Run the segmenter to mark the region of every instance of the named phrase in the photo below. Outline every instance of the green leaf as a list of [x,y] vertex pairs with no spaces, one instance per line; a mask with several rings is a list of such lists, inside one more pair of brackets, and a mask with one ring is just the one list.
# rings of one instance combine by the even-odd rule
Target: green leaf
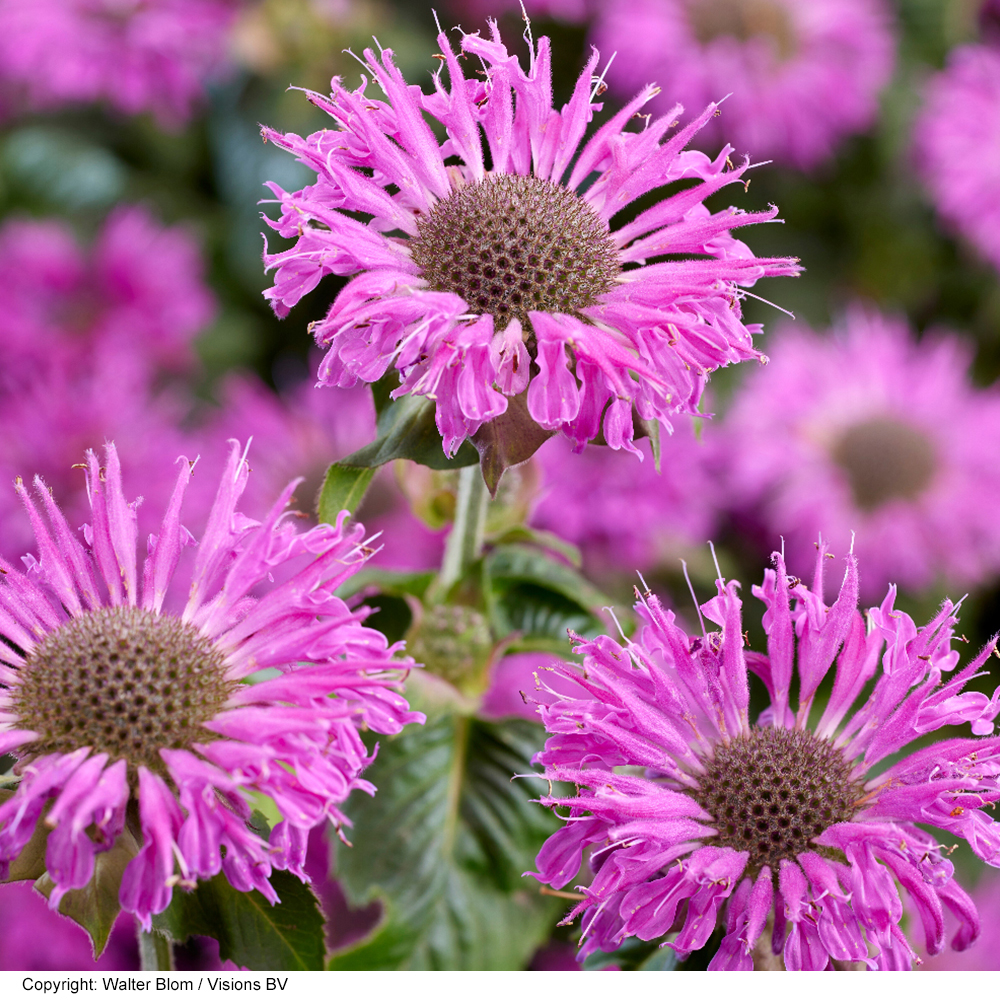
[[[11,865],[6,879],[0,879],[0,883],[29,880],[34,881],[41,877],[46,871],[45,855],[49,830],[45,823],[44,813],[38,820],[31,838],[28,843]],[[15,789],[0,789],[0,803],[5,802],[15,794]]]
[[530,771],[530,758],[540,747],[543,735],[538,727],[520,719],[496,725],[458,714],[437,714],[423,727],[411,727],[382,744],[376,762],[364,773],[379,789],[374,798],[353,797],[347,810],[354,823],[351,838],[355,847],[338,849],[338,874],[353,906],[379,898],[384,907],[383,920],[368,939],[332,958],[331,969],[522,969],[546,938],[562,904],[539,893],[535,880],[522,878],[522,873],[533,868],[538,849],[558,823],[549,812],[531,801],[545,790],[538,780],[510,778]]
[[530,458],[539,447],[555,433],[539,426],[530,415],[527,408],[527,389],[519,395],[508,398],[507,411],[482,426],[471,439],[479,455],[482,475],[491,495],[495,498],[501,477],[508,467],[519,464]]
[[518,643],[521,649],[539,647],[538,640],[549,640],[557,644],[551,651],[568,655],[567,629],[582,634],[603,629],[602,622],[575,602],[554,591],[531,584],[516,583],[504,589],[496,596],[491,608],[490,621],[495,634],[505,636],[516,632],[520,637]]
[[611,603],[609,599],[574,569],[529,546],[516,544],[498,546],[486,557],[485,569],[491,581],[519,580],[535,584],[560,594],[592,613]]
[[[58,911],[81,926],[90,935],[95,959],[103,953],[109,936],[120,911],[119,891],[123,874],[126,867],[139,851],[139,845],[127,828],[110,850],[96,855],[94,873],[90,881],[84,888],[67,892],[59,903]],[[48,899],[55,886],[47,872],[35,881],[35,887]]]
[[407,395],[388,403],[379,414],[376,440],[336,463],[343,467],[375,468],[395,459],[409,459],[433,469],[454,469],[479,463],[479,456],[468,440],[462,444],[454,458],[448,459],[444,453],[440,434],[435,423],[435,403],[423,396]]
[[375,468],[351,466],[333,462],[328,468],[318,503],[318,518],[320,522],[335,524],[339,513],[345,509],[354,513],[361,502],[375,474]]
[[498,536],[489,536],[495,545],[501,545],[522,542],[530,544],[542,549],[546,549],[560,555],[578,569],[582,566],[582,556],[579,548],[552,532],[523,525],[517,525],[508,529]]
[[378,592],[396,596],[410,595],[421,599],[437,575],[432,571],[423,571],[415,572],[386,570],[378,568],[366,568],[355,574],[337,589],[337,595],[345,599],[367,588],[377,588]]
[[210,880],[202,882],[191,893],[175,890],[171,904],[164,912],[153,917],[153,927],[179,943],[196,934],[214,938],[219,942],[220,958],[232,960],[236,965],[259,971],[322,970],[325,952],[323,918],[312,890],[290,873],[275,870],[269,879],[282,902],[272,906],[259,891],[240,892],[220,873]]

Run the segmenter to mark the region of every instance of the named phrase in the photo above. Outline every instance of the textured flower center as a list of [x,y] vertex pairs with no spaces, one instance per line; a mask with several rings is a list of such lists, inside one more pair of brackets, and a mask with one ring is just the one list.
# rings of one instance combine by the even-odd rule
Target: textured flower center
[[773,40],[778,57],[783,61],[794,55],[796,48],[795,31],[786,7],[771,0],[688,0],[686,6],[691,29],[700,43],[706,44],[722,36],[728,36],[743,41],[762,36]]
[[505,174],[490,174],[480,183],[459,188],[419,222],[419,236],[411,242],[412,255],[433,290],[458,293],[475,312],[493,314],[496,329],[504,329],[511,318],[518,318],[527,331],[529,311],[572,313],[595,303],[597,297],[611,288],[620,269],[617,251],[602,220],[572,191],[544,179]]
[[925,489],[932,479],[936,466],[936,455],[932,443],[924,433],[908,424],[890,417],[877,417],[849,427],[839,438],[832,449],[832,458],[846,472],[856,505],[863,510],[872,510],[894,499],[913,500]]
[[717,844],[749,853],[749,865],[756,870],[767,864],[777,874],[781,859],[793,859],[797,854],[817,848],[810,842],[833,824],[851,819],[863,794],[861,786],[850,778],[851,765],[831,743],[808,732],[769,727],[754,730],[748,735],[718,746],[705,774],[699,778],[701,790],[694,798],[712,815],[718,832]]
[[132,607],[101,608],[73,618],[47,637],[28,656],[13,697],[19,726],[39,733],[39,739],[28,747],[33,754],[67,753],[86,745],[112,759],[127,759],[133,780],[139,764],[163,773],[164,767],[158,753],[161,748],[180,748],[215,738],[201,726],[221,709],[233,688],[226,678],[222,652],[194,626],[175,618]]

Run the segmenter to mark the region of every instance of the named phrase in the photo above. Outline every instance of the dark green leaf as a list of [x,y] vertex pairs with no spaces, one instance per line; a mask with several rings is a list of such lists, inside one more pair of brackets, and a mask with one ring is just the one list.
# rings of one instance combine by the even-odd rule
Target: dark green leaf
[[190,894],[175,889],[171,904],[167,910],[153,918],[153,928],[181,943],[194,934],[210,936],[219,942],[220,958],[232,960],[236,965],[258,971],[322,970],[325,951],[323,918],[312,890],[287,871],[273,871],[270,881],[282,902],[273,906],[257,891],[241,892],[232,887],[222,873],[200,884]]
[[338,850],[339,875],[353,905],[380,898],[384,906],[383,920],[367,940],[333,958],[332,969],[523,969],[536,948],[545,941],[561,903],[539,893],[535,880],[522,878],[522,873],[533,868],[537,850],[558,824],[549,812],[531,801],[543,790],[538,780],[510,778],[530,771],[530,757],[540,748],[542,735],[538,727],[519,719],[496,725],[458,714],[439,714],[422,727],[408,727],[401,735],[382,744],[376,763],[364,773],[379,788],[375,798],[356,796],[349,802],[354,847]]
[[498,417],[482,426],[471,439],[479,454],[482,474],[491,496],[495,497],[500,480],[505,470],[530,458],[539,447],[555,433],[539,426],[530,415],[527,408],[527,390],[517,396],[509,397],[507,410]]
[[318,518],[320,522],[335,524],[339,513],[345,509],[353,513],[361,502],[371,482],[376,470],[372,467],[347,466],[341,463],[333,463],[328,468],[318,503]]
[[379,592],[396,596],[411,595],[421,599],[435,578],[436,573],[427,571],[415,572],[385,570],[377,568],[366,568],[355,574],[337,590],[338,597],[347,598],[367,588],[376,588]]
[[567,629],[581,634],[604,628],[600,620],[573,601],[554,591],[532,584],[517,582],[500,591],[492,607],[491,624],[497,636],[517,633],[521,636],[522,648],[526,642],[529,648],[537,648],[536,640],[542,638],[556,641],[559,653],[568,653]]
[[[58,911],[81,926],[90,935],[95,959],[104,951],[108,938],[120,911],[119,891],[123,874],[126,867],[139,851],[139,845],[127,828],[110,850],[96,856],[94,874],[85,888],[68,891],[60,902]],[[55,886],[46,872],[35,883],[35,887],[48,899]]]
[[515,544],[498,546],[486,557],[485,568],[490,579],[494,582],[506,580],[519,580],[532,583],[561,594],[584,609],[593,612],[610,603],[609,599],[572,568],[529,546]]
[[555,533],[522,525],[517,525],[508,529],[498,536],[491,536],[491,540],[498,545],[522,542],[557,553],[579,569],[582,565],[582,557],[579,548],[563,539]]
[[435,404],[424,396],[407,395],[388,403],[379,415],[376,440],[341,460],[338,465],[368,468],[375,468],[395,459],[409,459],[434,469],[452,469],[478,464],[480,456],[468,441],[464,442],[454,458],[448,459],[444,453],[440,434],[435,423]]

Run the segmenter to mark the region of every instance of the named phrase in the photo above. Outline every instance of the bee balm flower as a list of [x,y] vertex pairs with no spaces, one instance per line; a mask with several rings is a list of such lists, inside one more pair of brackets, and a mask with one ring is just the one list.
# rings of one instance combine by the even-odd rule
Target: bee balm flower
[[[979,934],[979,918],[936,837],[916,824],[935,826],[951,841],[960,836],[987,863],[1000,868],[1000,829],[987,811],[1000,797],[1000,737],[991,736],[1000,698],[963,690],[995,648],[996,639],[954,676],[959,654],[951,649],[955,606],[948,601],[924,628],[894,607],[894,587],[879,607],[859,615],[857,566],[851,555],[838,597],[829,608],[824,601],[825,547],[821,546],[812,588],[788,577],[780,554],[755,593],[766,605],[767,655],[745,650],[738,583],[718,580],[718,595],[700,608],[721,630],[690,637],[648,592],[636,607],[643,627],[624,647],[605,636],[578,645],[584,667],[555,666],[559,698],[548,692],[537,710],[551,735],[538,757],[548,779],[575,784],[576,795],[548,794],[541,802],[565,811],[565,826],[549,839],[538,856],[536,877],[560,890],[576,876],[586,847],[594,875],[570,917],[582,916],[582,952],[613,950],[627,937],[668,940],[681,958],[704,946],[719,923],[725,932],[710,969],[750,970],[756,956],[781,955],[786,969],[822,970],[842,961],[886,969],[909,968],[915,954],[901,929],[901,885],[921,921],[929,954],[944,948],[944,910],[950,910],[961,922],[952,947],[964,950]],[[771,702],[754,724],[750,722],[749,670],[763,681]],[[965,723],[980,737],[926,741],[927,733]],[[833,684],[825,703],[816,694],[832,668]],[[576,695],[565,694],[567,680],[575,683]]]
[[[798,273],[791,259],[757,258],[730,230],[774,217],[775,213],[709,212],[703,200],[744,176],[749,162],[730,166],[727,146],[715,160],[683,148],[717,111],[714,103],[668,139],[683,109],[678,104],[637,132],[623,130],[658,90],[647,86],[585,142],[583,137],[594,110],[596,49],[562,110],[552,107],[551,56],[548,38],[533,46],[527,71],[507,52],[493,23],[489,39],[466,33],[460,51],[484,66],[482,79],[467,79],[444,33],[438,35],[442,64],[429,95],[405,83],[388,49],[363,58],[386,100],[367,95],[367,81],[351,92],[335,77],[329,98],[311,92],[308,99],[331,116],[336,126],[304,138],[264,128],[263,134],[317,173],[316,183],[292,194],[269,182],[282,210],[271,226],[296,245],[263,258],[277,280],[265,294],[282,316],[329,273],[353,277],[312,332],[327,352],[318,372],[321,384],[344,386],[377,381],[394,365],[402,382],[393,395],[415,394],[435,400],[437,425],[449,456],[481,426],[507,412],[510,398],[526,392],[527,414],[545,430],[562,431],[580,445],[602,432],[611,447],[633,449],[633,414],[668,425],[672,414],[694,412],[710,371],[731,362],[760,357],[740,316],[742,289],[764,276]],[[638,199],[681,179],[695,182],[640,210],[629,207]],[[446,137],[441,143],[424,116],[435,118]]]
[[[151,916],[168,907],[174,884],[189,887],[222,871],[237,890],[257,889],[276,902],[268,877],[274,867],[302,876],[308,830],[324,821],[347,822],[339,807],[353,789],[375,790],[358,775],[371,759],[359,737],[359,725],[389,734],[422,717],[395,691],[404,667],[380,633],[360,625],[367,609],[350,610],[333,591],[366,561],[362,526],[322,525],[300,534],[282,513],[296,484],[289,485],[259,524],[236,511],[249,471],[234,441],[209,520],[194,557],[190,584],[172,586],[183,548],[192,540],[179,519],[191,468],[184,460],[160,533],[152,537],[142,574],[137,571],[135,505],[125,501],[117,451],[109,444],[104,470],[90,451],[86,469],[93,517],[81,545],[40,479],[37,503],[17,484],[38,540],[38,558],[26,558],[28,573],[0,560],[0,754],[14,753],[21,779],[15,794],[0,806],[0,875],[5,876],[43,816],[49,829],[45,861],[54,886],[49,905],[90,882],[97,853],[110,849],[127,829],[140,847],[123,872],[119,902],[149,930]],[[248,791],[270,796],[283,817],[266,842],[249,824]],[[252,684],[251,676],[264,669],[276,675]],[[272,575],[282,581],[261,592]]]

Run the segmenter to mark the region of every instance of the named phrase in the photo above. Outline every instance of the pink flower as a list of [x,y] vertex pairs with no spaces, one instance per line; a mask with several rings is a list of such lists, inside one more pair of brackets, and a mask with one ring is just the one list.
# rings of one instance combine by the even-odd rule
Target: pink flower
[[152,110],[162,125],[177,127],[187,120],[204,92],[205,83],[227,68],[226,47],[227,33],[240,6],[240,0],[0,0],[0,77],[24,93],[31,108],[53,108],[69,103],[105,101],[128,115]]
[[85,931],[72,921],[49,909],[43,896],[28,883],[21,882],[0,885],[0,926],[4,927],[0,940],[0,971],[128,971],[140,967],[134,922],[131,918],[119,918],[112,932],[106,949],[98,960],[94,960],[90,941]]
[[927,84],[924,106],[914,126],[915,152],[922,175],[937,210],[950,226],[969,241],[994,267],[1000,270],[1000,166],[995,151],[1000,143],[1000,51],[993,47],[969,45],[952,51],[945,71],[935,75]]
[[[363,526],[320,525],[300,534],[283,512],[296,484],[289,484],[260,522],[236,511],[250,470],[234,440],[207,524],[190,563],[190,583],[173,582],[191,539],[180,518],[191,467],[183,458],[169,506],[139,573],[135,505],[126,502],[117,451],[109,444],[103,469],[92,451],[86,457],[92,519],[79,542],[44,484],[36,478],[36,502],[20,482],[17,487],[36,534],[39,555],[25,557],[26,573],[0,561],[0,684],[0,753],[15,753],[20,785],[0,809],[0,876],[19,855],[44,811],[50,831],[45,852],[54,909],[67,891],[88,885],[96,856],[124,836],[138,850],[124,871],[118,899],[149,930],[151,916],[168,907],[175,884],[186,888],[221,871],[240,892],[256,888],[274,903],[278,899],[267,878],[274,867],[302,876],[308,831],[329,819],[339,828],[348,821],[339,808],[352,790],[375,791],[359,774],[372,759],[360,738],[359,726],[388,734],[421,719],[395,690],[409,661],[398,661],[382,635],[361,625],[368,608],[350,608],[333,592],[366,561]],[[247,791],[271,797],[283,818],[266,841],[251,826]],[[261,670],[274,676],[247,684]]]
[[[738,582],[717,581],[718,594],[700,609],[717,630],[690,638],[650,592],[635,606],[642,625],[633,641],[577,640],[584,668],[566,664],[553,674],[576,684],[576,693],[537,707],[550,736],[538,759],[548,780],[571,783],[576,793],[552,791],[541,799],[567,821],[539,852],[537,878],[559,890],[576,878],[586,848],[593,877],[568,919],[581,916],[583,953],[615,950],[627,937],[666,941],[683,959],[706,944],[718,925],[724,935],[709,969],[749,970],[780,955],[786,969],[824,970],[841,961],[887,970],[909,968],[916,954],[902,931],[901,886],[920,920],[929,954],[945,947],[945,910],[960,922],[951,946],[964,950],[980,933],[976,907],[957,883],[940,841],[917,824],[935,826],[948,843],[962,837],[980,859],[1000,868],[1000,832],[988,810],[1000,797],[1000,737],[991,736],[1000,698],[963,690],[996,647],[996,637],[961,671],[952,645],[955,607],[949,600],[924,628],[894,606],[895,588],[864,618],[858,611],[858,565],[851,554],[838,597],[830,607],[823,598],[827,547],[820,546],[812,588],[788,576],[780,553],[755,594],[766,606],[767,654],[745,649]],[[770,704],[751,725],[749,671],[766,686]],[[966,723],[978,737],[925,741],[936,730]],[[831,692],[809,723],[815,697],[836,658]]]
[[90,249],[82,250],[69,227],[60,220],[10,220],[0,230],[0,350],[4,365],[0,380],[9,383],[14,366],[28,365],[29,377],[57,351],[89,358],[101,353],[113,357],[124,350],[148,360],[149,367],[188,368],[193,364],[192,340],[205,329],[216,311],[214,296],[204,282],[204,265],[197,242],[181,227],[165,228],[142,206],[121,207],[110,215]]
[[624,95],[649,79],[655,79],[667,97],[695,107],[724,99],[725,135],[742,151],[808,170],[831,156],[839,139],[866,129],[876,118],[879,92],[892,75],[895,48],[888,9],[882,0],[622,0],[604,5],[593,30],[597,45],[618,55],[606,79]]
[[531,518],[531,524],[552,531],[581,548],[590,567],[627,568],[629,573],[652,566],[678,547],[692,543],[703,545],[710,536],[721,499],[706,462],[706,449],[696,440],[692,427],[682,425],[669,437],[663,435],[661,442],[661,473],[657,473],[652,460],[639,464],[608,448],[588,447],[579,455],[573,455],[571,445],[562,438],[545,443],[536,456],[544,475],[543,495]]
[[[715,160],[683,148],[716,112],[714,103],[668,139],[682,109],[678,105],[639,131],[622,131],[657,91],[649,85],[584,143],[594,109],[596,50],[580,76],[571,99],[559,112],[552,107],[550,45],[544,37],[533,47],[526,71],[502,44],[494,23],[489,38],[463,34],[460,52],[485,69],[468,79],[445,34],[438,35],[442,62],[429,95],[405,83],[388,50],[364,53],[365,63],[386,99],[347,89],[335,77],[330,98],[309,92],[309,100],[330,115],[336,126],[304,138],[264,128],[264,135],[318,173],[316,183],[292,194],[270,182],[282,214],[269,225],[296,245],[264,257],[277,278],[265,295],[282,317],[327,274],[354,276],[312,331],[327,353],[319,369],[319,382],[340,387],[378,380],[395,367],[401,382],[394,395],[414,394],[434,400],[445,452],[452,456],[465,438],[507,410],[509,397],[524,393],[531,420],[582,445],[602,431],[610,447],[634,450],[632,412],[665,423],[676,413],[694,413],[709,373],[722,365],[759,356],[740,317],[741,290],[763,276],[798,273],[794,260],[756,258],[730,231],[777,213],[708,212],[703,199],[742,178],[749,164],[730,166],[727,146]],[[681,178],[698,181],[612,230],[609,221],[645,194]],[[448,138],[441,144],[424,116],[435,118]]]
[[[254,514],[266,510],[271,497],[291,478],[300,477],[304,480],[296,492],[296,504],[302,512],[314,516],[328,466],[375,439],[375,411],[370,389],[364,385],[317,394],[305,381],[277,395],[254,377],[245,374],[227,377],[220,389],[222,408],[198,433],[209,453],[215,450],[213,443],[238,435],[253,437],[255,482],[249,483],[244,506]],[[441,532],[433,532],[412,514],[389,468],[378,471],[359,513],[380,549],[370,558],[373,565],[403,569],[437,569],[444,548]]]
[[764,525],[771,544],[783,537],[792,569],[805,572],[818,534],[843,551],[852,544],[865,570],[862,580],[864,599],[875,599],[890,581],[918,590],[940,577],[962,587],[984,581],[1000,564],[1000,528],[991,499],[1000,491],[1000,393],[973,389],[968,378],[970,347],[956,336],[928,336],[916,343],[904,322],[855,307],[831,336],[819,335],[801,326],[782,329],[771,342],[771,364],[747,378],[723,424],[710,428],[724,457],[729,501]]

